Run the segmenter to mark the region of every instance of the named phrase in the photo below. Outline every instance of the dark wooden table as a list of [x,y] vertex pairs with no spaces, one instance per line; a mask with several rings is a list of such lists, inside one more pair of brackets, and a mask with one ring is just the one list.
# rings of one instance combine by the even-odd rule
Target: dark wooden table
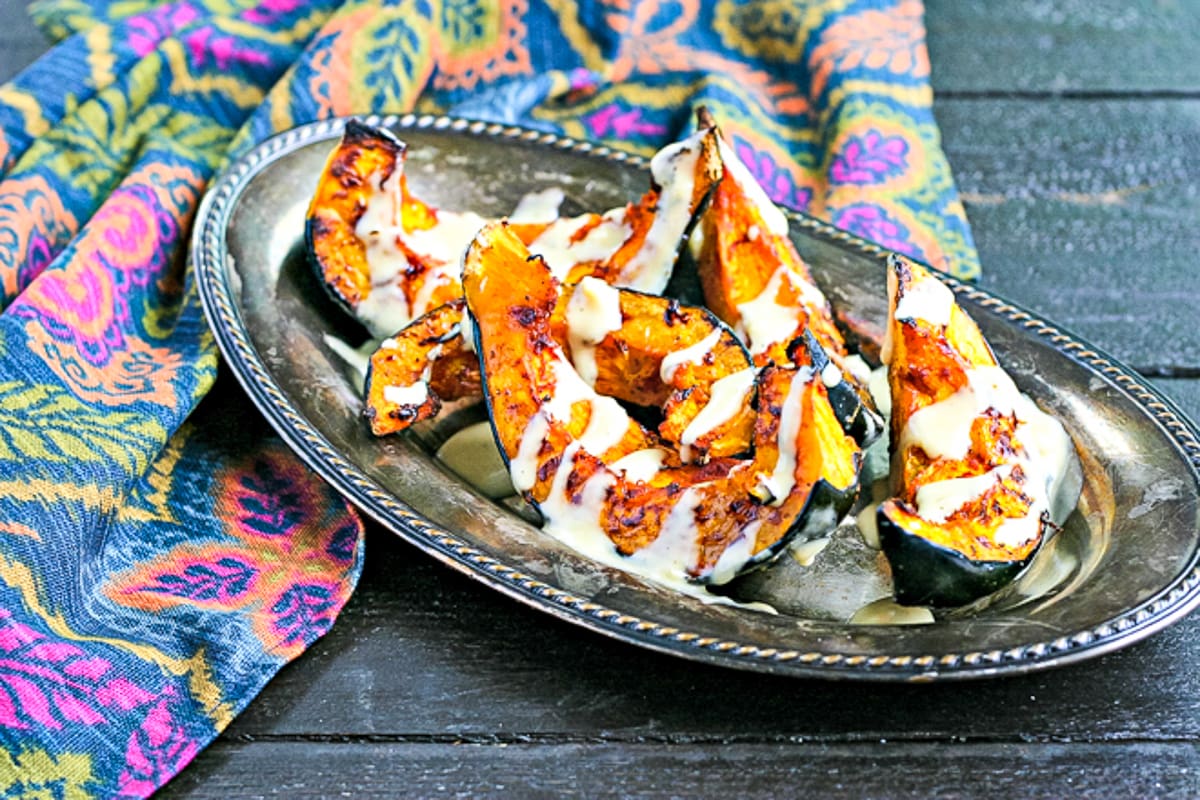
[[[1196,614],[1143,643],[1087,663],[1024,677],[941,686],[867,686],[780,679],[699,666],[608,641],[520,606],[453,573],[383,531],[371,530],[362,585],[331,633],[281,675],[164,793],[188,797],[378,795],[752,797],[1190,797],[1200,797],[1200,620]],[[928,0],[927,18],[939,123],[984,262],[984,286],[1043,313],[1136,368],[1196,418],[1200,416],[1200,3],[1192,0],[1023,0],[1005,3]],[[0,1],[0,79],[5,79],[47,47],[10,0]]]

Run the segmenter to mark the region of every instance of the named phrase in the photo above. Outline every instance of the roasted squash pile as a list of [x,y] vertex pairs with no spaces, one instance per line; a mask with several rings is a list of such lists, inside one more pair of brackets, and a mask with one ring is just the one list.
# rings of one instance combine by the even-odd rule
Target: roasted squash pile
[[[369,363],[365,413],[376,435],[395,433],[437,415],[445,401],[482,396],[515,490],[540,512],[546,531],[587,553],[616,553],[629,570],[668,582],[718,585],[776,557],[790,543],[829,535],[858,498],[863,451],[885,430],[857,359],[849,354],[830,307],[789,238],[787,223],[702,111],[697,133],[660,151],[651,162],[652,184],[642,198],[621,208],[564,219],[555,210],[522,208],[506,221],[435,208],[410,194],[403,174],[405,146],[390,133],[352,121],[325,166],[307,215],[309,257],[327,291],[382,341]],[[1010,384],[976,329],[938,280],[898,258],[891,265],[892,317],[885,349],[893,406],[891,433],[896,497],[878,508],[880,534],[901,603],[957,606],[993,591],[1020,571],[1048,530],[1053,481],[1030,438],[1053,428]],[[688,306],[661,295],[676,268],[694,270],[707,307]],[[944,443],[927,420],[953,412],[954,441]]]

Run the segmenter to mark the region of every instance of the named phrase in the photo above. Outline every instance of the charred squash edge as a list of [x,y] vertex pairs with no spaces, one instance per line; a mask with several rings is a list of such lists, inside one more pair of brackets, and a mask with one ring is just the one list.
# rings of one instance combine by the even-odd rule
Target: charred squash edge
[[[320,193],[320,186],[327,181],[336,180],[329,172],[343,146],[368,144],[387,147],[397,161],[403,159],[407,146],[396,134],[386,128],[374,127],[351,117],[346,122],[342,137],[329,155],[318,178],[318,187],[314,192],[306,211],[304,237],[306,258],[323,289],[338,307],[361,324],[355,310],[357,305],[363,298],[353,301],[346,297],[329,277],[330,266],[323,262],[318,250],[318,240],[322,235],[316,228],[320,223],[315,215],[317,199]],[[341,219],[342,224],[348,225],[350,235],[356,237],[351,220]],[[366,281],[370,284],[369,266]]]

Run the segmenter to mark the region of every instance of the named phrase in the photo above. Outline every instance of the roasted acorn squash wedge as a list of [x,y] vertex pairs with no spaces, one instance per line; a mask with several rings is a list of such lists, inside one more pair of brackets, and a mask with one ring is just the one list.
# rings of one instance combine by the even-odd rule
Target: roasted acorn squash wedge
[[354,231],[371,198],[402,167],[406,146],[388,131],[371,127],[352,119],[347,122],[342,139],[326,161],[306,214],[306,248],[310,261],[322,284],[336,302],[352,314],[371,291],[371,272],[367,262],[366,246]]
[[365,383],[366,389],[365,413],[375,435],[382,436],[403,430],[438,413],[443,402],[480,395],[480,376],[477,358],[461,334],[464,300],[460,298],[427,313],[381,344],[371,357]]
[[[575,370],[599,393],[639,406],[660,407],[664,419],[656,430],[664,440],[677,446],[684,462],[702,462],[714,457],[741,455],[751,450],[754,420],[755,378],[751,357],[733,332],[706,309],[682,305],[669,298],[613,287],[591,276],[564,288],[551,323],[557,341],[565,346]],[[560,319],[565,331],[559,334]],[[599,322],[607,315],[609,323]]]
[[889,259],[889,319],[884,351],[892,397],[893,482],[897,496],[881,504],[876,516],[881,545],[892,567],[896,599],[906,605],[960,606],[996,591],[1016,577],[1079,496],[1078,463],[1069,437],[1061,425],[1021,394],[1001,367],[973,321],[955,302],[952,291],[923,267],[897,256]]
[[[826,374],[831,380],[834,370],[841,374],[840,388],[831,393],[848,430],[864,448],[883,433],[883,424],[865,385],[848,369],[845,343],[834,321],[832,310],[789,236],[787,219],[720,135],[706,109],[700,109],[700,126],[714,132],[723,174],[693,235],[693,253],[706,305],[742,335],[757,364],[789,364],[791,344],[806,333],[813,336],[834,366]],[[846,391],[852,390],[856,398],[848,398]]]
[[626,557],[628,568],[643,574],[667,575],[700,583],[723,583],[751,566],[773,558],[792,537],[821,535],[834,527],[856,497],[861,453],[835,417],[824,384],[814,369],[769,366],[757,373],[758,404],[754,424],[754,454],[745,458],[713,458],[703,464],[684,464],[676,450],[631,419],[615,399],[598,393],[574,368],[551,330],[561,286],[539,257],[531,257],[519,239],[502,224],[485,226],[469,249],[464,263],[464,289],[476,336],[490,420],[517,490],[541,512],[548,531],[587,552],[604,546]]
[[306,216],[306,246],[310,262],[329,293],[376,336],[388,336],[424,313],[462,295],[458,274],[462,252],[484,219],[472,213],[460,213],[433,208],[409,193],[404,172],[406,146],[389,131],[350,120],[321,174]]
[[[306,216],[306,248],[321,283],[339,304],[355,316],[376,336],[388,336],[423,314],[461,295],[459,269],[462,251],[484,221],[476,215],[434,208],[409,194],[404,171],[405,145],[387,130],[350,120],[321,173]],[[681,248],[720,173],[714,134],[703,132],[664,148],[651,160],[652,186],[640,202],[603,214],[513,226],[520,236],[564,271],[561,276],[575,283],[585,275],[597,275],[608,282],[658,294],[667,284]]]

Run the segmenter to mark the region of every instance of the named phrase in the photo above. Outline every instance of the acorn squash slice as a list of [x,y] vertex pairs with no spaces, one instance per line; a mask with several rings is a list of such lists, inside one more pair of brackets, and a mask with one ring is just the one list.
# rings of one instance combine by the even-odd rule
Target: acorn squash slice
[[464,290],[475,331],[490,419],[516,489],[541,512],[547,531],[585,552],[617,552],[630,570],[646,575],[717,584],[777,555],[791,538],[821,535],[834,527],[856,497],[860,451],[835,418],[824,384],[813,369],[769,366],[756,373],[757,403],[751,456],[712,458],[705,463],[683,463],[678,450],[631,419],[614,398],[601,394],[580,377],[551,331],[561,286],[539,257],[531,257],[521,241],[501,224],[485,226],[469,249],[464,264]]
[[850,434],[862,449],[866,449],[881,436],[886,426],[863,383],[847,370],[842,368],[819,342],[811,329],[805,329],[800,337],[793,340],[786,350],[786,362],[801,367],[810,367],[818,373],[827,389],[834,412],[846,433]]
[[461,297],[427,313],[381,344],[371,357],[365,383],[366,391],[365,413],[375,435],[381,436],[400,431],[437,414],[445,401],[479,395],[481,387],[478,360],[461,333],[465,302]]
[[881,545],[892,567],[896,599],[904,605],[961,606],[990,594],[1012,581],[1077,501],[1080,485],[1075,450],[1063,426],[1019,392],[970,318],[955,301],[952,291],[922,266],[893,255],[888,264],[889,319],[884,351],[892,397],[893,482],[897,496],[881,504],[876,515]]
[[[440,261],[420,252],[423,233],[439,226],[439,212],[409,194],[403,170],[407,146],[386,129],[372,127],[351,118],[321,172],[306,214],[305,238],[308,257],[321,283],[336,302],[358,319],[376,336],[391,335],[414,317],[414,304],[438,305],[459,295],[456,285],[445,290]],[[415,242],[405,241],[406,236],[418,237]]]
[[770,199],[730,146],[722,139],[710,115],[702,108],[698,115],[701,126],[714,132],[722,174],[693,237],[693,255],[707,306],[742,335],[757,364],[790,364],[789,347],[807,331],[815,338],[833,366],[824,373],[830,382],[836,408],[847,429],[864,449],[882,434],[884,426],[866,386],[848,367],[845,343],[834,321],[832,309],[789,236],[787,218]]
[[[750,449],[754,423],[755,379],[751,357],[733,332],[706,309],[682,305],[675,300],[611,286],[589,275],[573,286],[563,287],[550,324],[556,340],[568,355],[574,370],[598,393],[636,405],[661,408],[663,419],[656,429],[664,441],[677,446],[684,463],[703,462],[711,458],[746,454]],[[595,321],[607,312],[612,322],[597,325]]]
[[305,231],[307,253],[321,283],[337,303],[352,314],[371,290],[371,273],[367,262],[366,247],[355,233],[355,228],[373,195],[401,169],[406,146],[388,131],[376,129],[352,119],[347,122],[342,138],[325,163],[307,211]]

